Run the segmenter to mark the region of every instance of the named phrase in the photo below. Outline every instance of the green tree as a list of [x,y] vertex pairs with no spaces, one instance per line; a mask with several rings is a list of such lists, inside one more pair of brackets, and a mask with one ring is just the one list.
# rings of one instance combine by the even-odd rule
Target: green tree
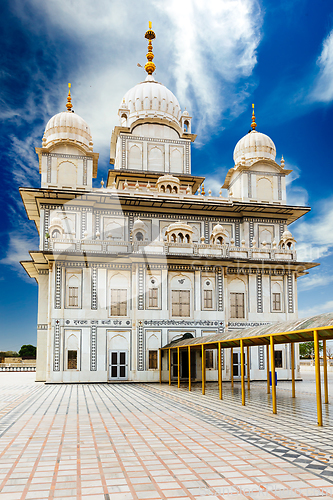
[[22,357],[33,359],[36,359],[36,347],[32,345],[23,345],[19,351],[19,355]]
[[[309,342],[300,343],[300,347],[299,349],[300,353],[300,357],[304,359],[314,358],[314,342],[312,341],[307,341]],[[320,354],[323,350],[323,343],[319,341],[319,352]]]

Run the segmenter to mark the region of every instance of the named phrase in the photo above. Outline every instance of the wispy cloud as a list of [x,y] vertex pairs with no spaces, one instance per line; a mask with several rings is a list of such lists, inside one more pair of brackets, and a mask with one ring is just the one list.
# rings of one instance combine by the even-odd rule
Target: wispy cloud
[[325,39],[324,39],[321,53],[317,61],[319,68],[319,73],[316,79],[315,84],[313,90],[310,95],[310,99],[322,102],[328,102],[333,100],[333,29]]
[[311,290],[318,287],[324,287],[330,285],[333,281],[333,275],[325,273],[319,274],[321,273],[318,273],[314,275],[307,275],[303,277],[298,280],[298,290],[301,291]]
[[[38,26],[33,15],[34,11],[44,18],[44,24],[48,34],[50,49],[54,50],[54,38],[61,28],[63,44],[66,39],[80,57],[74,60],[74,70],[68,71],[73,85],[73,97],[75,109],[91,126],[96,147],[101,148],[109,144],[111,130],[117,122],[117,109],[125,92],[139,81],[144,79],[145,74],[135,66],[137,62],[144,63],[146,48],[143,32],[147,27],[147,11],[158,34],[154,44],[155,60],[157,67],[156,78],[174,91],[180,102],[182,109],[186,106],[192,114],[195,122],[195,131],[208,136],[212,128],[223,118],[241,114],[244,100],[249,94],[249,84],[247,80],[256,64],[256,51],[260,41],[263,16],[258,0],[213,0],[208,4],[202,0],[160,2],[156,0],[142,0],[139,9],[137,1],[129,0],[125,3],[101,1],[93,4],[87,0],[69,2],[65,0],[32,0],[28,3],[33,9],[22,8],[21,2],[15,1],[16,14],[29,29],[38,35],[44,26]],[[57,51],[54,60],[56,75],[62,65],[61,56]],[[60,104],[59,80],[52,102]],[[50,95],[51,82],[39,93]],[[65,102],[65,88],[63,88],[63,107]],[[49,111],[49,103],[46,96],[46,106]],[[243,81],[242,88],[235,87]]]
[[297,222],[294,227],[293,232],[298,244],[297,245],[297,251],[298,259],[302,261],[313,261],[331,255],[333,251],[333,198],[327,200],[323,200],[316,211],[317,215],[308,222]]
[[333,300],[329,300],[329,301],[317,305],[311,308],[308,308],[303,310],[299,310],[298,313],[299,317],[303,318],[304,317],[308,317],[316,315],[323,313],[332,312],[333,310]]

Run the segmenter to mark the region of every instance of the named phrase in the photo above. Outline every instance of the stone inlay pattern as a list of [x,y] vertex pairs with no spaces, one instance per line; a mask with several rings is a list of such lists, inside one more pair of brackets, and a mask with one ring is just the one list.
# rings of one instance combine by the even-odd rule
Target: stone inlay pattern
[[[224,401],[216,400],[216,384],[209,386],[206,396],[201,396],[198,385],[191,394],[184,388],[144,384],[99,384],[47,385],[34,383],[34,374],[5,374],[0,380],[0,484],[1,500],[70,499],[130,500],[169,499],[255,499],[271,500],[281,498],[331,498],[333,494],[333,482],[327,462],[311,455],[311,450],[298,450],[286,437],[286,442],[278,442],[277,438],[282,439],[286,428],[281,420],[288,417],[295,432],[295,421],[289,416],[267,416],[267,403],[253,413],[259,401],[255,395],[248,409],[240,407],[238,392],[224,389]],[[311,440],[318,438],[323,442],[333,439],[330,427],[319,429],[300,418],[309,448]],[[261,410],[262,418],[272,429],[269,435],[257,415]],[[238,417],[231,415],[237,402]]]

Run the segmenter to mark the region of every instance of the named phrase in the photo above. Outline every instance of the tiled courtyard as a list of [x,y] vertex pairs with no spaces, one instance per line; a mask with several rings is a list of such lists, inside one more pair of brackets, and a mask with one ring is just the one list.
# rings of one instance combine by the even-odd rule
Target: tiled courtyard
[[153,384],[44,385],[34,383],[35,373],[0,373],[0,499],[98,499],[102,500],[155,499],[220,499],[333,498],[333,422],[331,405],[323,405],[324,427],[319,429],[316,424],[316,405],[313,381],[297,382],[297,399],[291,400],[290,383],[278,383],[278,415],[272,415],[269,396],[264,383],[252,383],[246,407],[241,407],[239,387],[224,383],[224,400],[218,400],[216,384],[208,384],[205,397],[201,393],[201,387],[195,385],[191,393],[184,387]]

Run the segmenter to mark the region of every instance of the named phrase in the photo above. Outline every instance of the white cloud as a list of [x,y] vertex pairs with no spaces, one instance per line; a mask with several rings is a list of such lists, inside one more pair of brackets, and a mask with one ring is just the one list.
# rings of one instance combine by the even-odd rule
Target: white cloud
[[333,98],[333,29],[325,39],[323,43],[322,51],[317,61],[319,68],[319,73],[317,78],[315,84],[314,88],[310,96],[312,100],[323,102],[330,102]]
[[[182,109],[186,106],[193,115],[196,134],[208,136],[224,117],[235,116],[242,112],[244,100],[248,95],[250,82],[244,81],[243,88],[235,88],[239,83],[250,76],[256,64],[256,50],[260,41],[263,17],[258,0],[211,0],[208,4],[203,0],[170,0],[166,2],[151,0],[119,2],[106,0],[93,3],[88,0],[47,0],[30,0],[30,4],[45,18],[45,26],[38,25],[28,9],[23,9],[20,1],[15,3],[16,14],[33,31],[47,30],[51,47],[56,46],[56,38],[61,32],[62,41],[67,38],[74,42],[80,59],[74,74],[68,70],[72,88],[74,108],[88,123],[92,129],[96,150],[109,146],[111,131],[118,121],[117,112],[121,99],[127,90],[145,77],[145,73],[136,67],[137,61],[144,65],[147,42],[143,37],[148,22],[147,11],[157,35],[154,46],[157,79],[174,91],[180,102]],[[65,81],[62,89],[58,86],[52,90],[53,98],[64,109],[66,98]],[[49,109],[49,100],[52,86],[52,82],[39,91],[47,95],[45,108]],[[61,54],[55,57],[55,75],[61,62]]]
[[314,217],[308,222],[297,222],[294,227],[294,235],[297,241],[297,250],[298,260],[305,261],[309,261],[318,260],[323,257],[326,257],[333,252],[333,199],[321,201],[320,209],[317,211],[318,215]]
[[288,162],[285,164],[285,168],[293,171],[286,177],[286,181],[287,201],[288,205],[299,206],[304,206],[308,204],[308,193],[306,189],[300,186],[295,185],[294,182],[301,176],[301,172],[299,167],[295,164]]
[[320,304],[319,304],[311,308],[308,308],[304,310],[299,310],[298,313],[299,317],[301,318],[313,316],[324,313],[328,313],[333,311],[333,300],[331,300],[324,303]]
[[23,232],[17,231],[9,234],[9,245],[5,257],[0,260],[0,264],[8,265],[13,268],[20,273],[21,276],[26,278],[30,283],[30,279],[20,264],[20,261],[25,261],[30,260],[29,251],[38,248],[38,243],[37,238],[35,234],[33,236],[28,230],[27,234],[23,234]]
[[299,278],[298,283],[298,290],[301,291],[311,290],[318,287],[324,287],[329,285],[333,280],[333,275],[323,274],[316,274],[312,275],[307,275],[301,278]]

